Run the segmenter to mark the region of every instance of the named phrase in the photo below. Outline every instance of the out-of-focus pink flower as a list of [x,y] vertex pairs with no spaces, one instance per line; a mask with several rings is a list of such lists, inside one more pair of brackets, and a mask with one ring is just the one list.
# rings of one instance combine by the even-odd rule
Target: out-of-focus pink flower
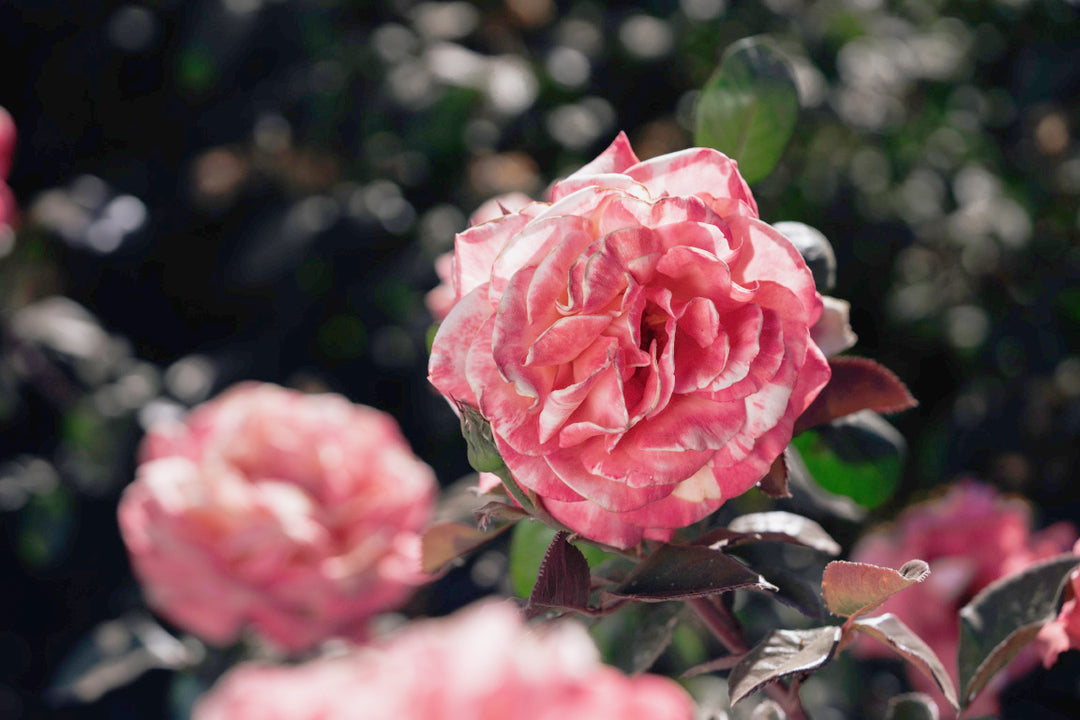
[[596,720],[607,717],[623,720],[690,720],[693,712],[692,700],[678,684],[668,678],[646,674],[631,678],[599,662],[597,652],[584,628],[571,620],[529,629],[521,620],[512,603],[487,601],[446,618],[413,623],[386,640],[333,659],[320,659],[292,667],[247,664],[230,671],[195,707],[192,720],[349,720],[360,717],[370,720]]
[[300,650],[334,635],[360,637],[371,615],[398,606],[424,578],[419,569],[419,532],[429,519],[437,486],[431,469],[413,455],[393,418],[377,410],[353,404],[337,394],[308,395],[267,384],[245,383],[194,409],[184,422],[153,426],[144,441],[136,479],[125,491],[119,507],[120,528],[136,572],[152,606],[171,621],[214,644],[229,643],[247,625],[283,649]]
[[[957,682],[956,658],[959,641],[958,611],[988,584],[1066,550],[1077,538],[1077,529],[1068,523],[1059,523],[1032,534],[1030,508],[1022,501],[1001,497],[993,488],[968,479],[954,485],[944,497],[910,507],[900,515],[893,528],[871,532],[858,543],[852,553],[852,560],[895,568],[912,559],[927,560],[932,571],[927,580],[891,597],[879,610],[894,613],[933,649]],[[1037,658],[1031,650],[1023,652],[1004,672],[998,675],[974,702],[966,715],[997,714],[998,694],[1008,682],[1031,670]],[[916,688],[933,696],[942,712],[949,712],[949,705],[932,681],[920,672],[911,671],[908,676]],[[862,638],[854,645],[858,653],[887,656],[890,652],[877,643]]]
[[[1049,668],[1054,664],[1061,653],[1071,649],[1080,649],[1080,567],[1070,574],[1065,592],[1066,599],[1057,618],[1040,630],[1036,638],[1036,647],[1042,658],[1044,667]],[[1080,555],[1080,541],[1073,548],[1073,554]]]
[[450,400],[476,407],[489,422],[500,454],[516,480],[537,496],[551,515],[585,537],[625,549],[646,537],[665,540],[756,484],[790,440],[793,424],[829,379],[830,369],[809,331],[822,314],[822,301],[804,260],[788,238],[758,219],[755,201],[732,160],[712,149],[696,148],[640,162],[622,133],[605,152],[576,173],[552,186],[549,202],[535,202],[467,229],[456,238],[452,280],[456,301],[435,338],[429,370],[432,383]]
[[4,108],[0,106],[0,180],[6,180],[10,172],[16,143],[17,132],[15,123],[9,112]]
[[13,227],[17,224],[19,215],[16,200],[6,181],[11,168],[17,138],[16,127],[13,119],[6,109],[0,106],[0,233],[7,227]]

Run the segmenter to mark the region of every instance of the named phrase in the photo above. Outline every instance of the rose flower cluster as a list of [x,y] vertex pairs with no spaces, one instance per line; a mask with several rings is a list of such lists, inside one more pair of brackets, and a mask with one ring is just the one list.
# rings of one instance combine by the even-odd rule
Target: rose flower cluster
[[599,157],[550,189],[550,202],[510,203],[517,207],[457,235],[448,287],[434,295],[441,309],[451,306],[435,337],[429,369],[431,382],[453,403],[476,409],[489,423],[499,453],[513,477],[555,519],[584,536],[620,549],[648,539],[669,540],[675,529],[697,522],[757,483],[788,444],[795,421],[830,379],[830,368],[810,332],[823,313],[823,303],[803,256],[783,234],[758,218],[756,203],[732,160],[712,149],[696,148],[640,162],[623,134]]

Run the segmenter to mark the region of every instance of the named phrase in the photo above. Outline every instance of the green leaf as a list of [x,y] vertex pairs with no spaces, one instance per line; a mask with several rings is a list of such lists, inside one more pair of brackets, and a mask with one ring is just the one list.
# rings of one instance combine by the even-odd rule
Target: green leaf
[[997,581],[983,589],[960,611],[959,672],[962,703],[968,705],[994,675],[1016,656],[1019,651],[1034,638],[1042,626],[1056,617],[1062,587],[1069,574],[1080,562],[1080,557],[1069,554],[1038,563],[1020,572]]
[[826,386],[796,422],[795,433],[865,410],[888,414],[910,409],[918,404],[901,380],[892,372],[873,360],[857,357],[834,357],[829,360],[832,376]]
[[959,709],[956,687],[941,661],[929,646],[892,613],[886,613],[872,618],[861,618],[853,622],[852,626],[857,630],[873,637],[883,643],[900,656],[914,665],[935,682],[955,709]]
[[696,110],[695,144],[720,150],[739,163],[739,172],[749,184],[765,178],[774,168],[794,130],[799,110],[798,90],[793,69],[786,57],[766,38],[750,37],[739,41],[730,46],[724,54],[719,67],[703,88]]
[[790,675],[806,675],[824,666],[833,656],[841,636],[841,628],[834,625],[804,630],[773,630],[731,670],[728,680],[730,698],[733,705],[767,684]]
[[825,568],[822,581],[822,594],[829,612],[844,617],[854,617],[870,611],[895,594],[915,583],[922,582],[930,573],[928,564],[921,560],[911,560],[898,570],[866,563],[835,561],[828,564]]
[[[515,592],[519,597],[526,598],[530,597],[544,557],[556,534],[555,530],[535,520],[517,522],[511,537],[509,553],[509,571],[512,585]],[[584,556],[590,568],[594,567],[615,557],[592,545],[582,542],[573,544]]]
[[809,473],[822,488],[832,493],[850,498],[859,505],[869,508],[877,507],[890,498],[899,483],[906,446],[903,436],[879,416],[869,411],[862,411],[831,423],[799,434],[792,441]]
[[939,720],[939,712],[936,704],[931,697],[923,693],[909,693],[895,696],[889,700],[886,712],[885,720]]
[[611,594],[647,602],[653,602],[706,596],[743,588],[771,591],[777,589],[757,573],[733,558],[720,551],[701,546],[663,545],[637,566]]

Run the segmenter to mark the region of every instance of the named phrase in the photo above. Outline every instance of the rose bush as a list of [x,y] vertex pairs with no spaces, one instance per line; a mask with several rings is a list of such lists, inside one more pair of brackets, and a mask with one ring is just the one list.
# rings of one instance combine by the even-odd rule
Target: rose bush
[[487,601],[442,619],[416,622],[386,640],[336,658],[322,659],[291,667],[249,664],[231,670],[195,707],[192,720],[332,720],[362,717],[371,720],[471,720],[478,718],[529,720],[593,720],[597,718],[690,720],[694,712],[690,697],[673,679],[645,674],[630,678],[599,662],[598,654],[585,628],[571,620],[528,629],[511,603]]
[[[1080,649],[1080,568],[1069,574],[1065,592],[1065,601],[1056,619],[1042,628],[1036,638],[1036,647],[1042,658],[1044,667],[1049,668],[1056,662],[1060,654],[1068,650]],[[1080,541],[1073,548],[1073,554],[1080,555]]]
[[[967,479],[953,486],[944,497],[913,506],[904,511],[891,528],[876,530],[861,539],[852,551],[852,560],[897,568],[914,557],[929,562],[931,572],[927,580],[889,598],[879,610],[895,614],[933,649],[957,682],[958,612],[973,596],[995,580],[1016,573],[1035,562],[1055,556],[1068,548],[1077,537],[1077,529],[1067,523],[1059,523],[1032,534],[1030,508],[1025,502],[1000,497],[993,488]],[[997,696],[1006,683],[1031,670],[1037,658],[1030,647],[988,685],[966,712],[969,717],[997,713]],[[918,690],[931,694],[944,714],[950,706],[935,684],[922,673],[909,670],[909,679]],[[861,640],[854,645],[860,654],[889,656],[889,650],[875,641]]]
[[623,549],[648,538],[665,540],[757,483],[790,440],[794,422],[829,379],[829,365],[809,334],[822,313],[822,301],[805,262],[791,242],[758,217],[755,201],[732,160],[712,149],[696,148],[640,162],[622,134],[590,164],[550,188],[550,202],[530,202],[457,235],[452,268],[453,305],[435,337],[429,369],[431,382],[450,400],[473,406],[490,422],[495,442],[510,472],[556,519],[586,537]]
[[358,636],[372,614],[398,606],[424,578],[419,571],[419,532],[429,519],[437,487],[431,469],[413,455],[391,416],[331,394],[308,395],[271,385],[243,384],[194,409],[184,421],[154,425],[144,440],[136,480],[126,488],[119,506],[119,524],[136,573],[145,588],[150,604],[169,620],[212,643],[227,644],[247,625],[283,649],[298,651],[333,635]]

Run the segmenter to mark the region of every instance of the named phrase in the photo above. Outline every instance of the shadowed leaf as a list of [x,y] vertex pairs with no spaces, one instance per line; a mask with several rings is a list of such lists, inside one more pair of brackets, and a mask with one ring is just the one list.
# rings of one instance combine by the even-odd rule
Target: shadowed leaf
[[959,675],[963,705],[970,703],[997,671],[1003,668],[1028,643],[1034,638],[1041,626],[1055,618],[1063,585],[1069,574],[1080,562],[1080,556],[1065,555],[1034,565],[1018,573],[992,583],[975,596],[960,612]]
[[815,228],[798,221],[783,221],[772,223],[773,227],[791,241],[805,261],[813,276],[818,292],[825,294],[835,287],[837,264],[834,250],[825,235]]
[[852,625],[857,630],[873,637],[883,643],[896,653],[919,668],[920,671],[935,681],[949,702],[958,710],[959,706],[954,683],[940,660],[929,646],[892,613],[886,613],[880,616],[855,620]]
[[611,594],[643,601],[659,601],[700,597],[743,588],[762,590],[777,589],[759,575],[738,561],[720,551],[701,546],[664,545],[643,561]]
[[782,542],[802,545],[830,555],[838,555],[841,550],[839,544],[815,521],[800,515],[783,511],[760,512],[739,516],[731,522],[726,530],[727,535],[720,534],[715,541],[726,547],[747,542],[761,541]]
[[832,658],[841,635],[841,627],[829,626],[803,630],[773,630],[732,669],[728,681],[731,703],[735,704],[768,683],[792,675],[806,675],[822,667]]
[[829,611],[838,616],[853,617],[869,612],[894,594],[926,578],[929,574],[929,566],[922,560],[911,560],[898,570],[865,563],[838,561],[831,562],[825,568],[822,583],[822,594]]
[[885,720],[939,720],[939,712],[936,704],[931,697],[923,693],[908,693],[890,698],[886,713]]
[[767,176],[777,163],[794,129],[799,109],[798,90],[791,64],[770,42],[762,38],[747,38],[735,43],[724,53],[719,67],[703,88],[696,110],[695,145],[717,148],[738,162],[740,173],[748,183],[753,183]]
[[878,413],[889,414],[915,407],[918,403],[895,374],[875,361],[864,358],[843,356],[830,358],[829,363],[833,373],[827,385],[796,422],[794,434],[862,410],[871,410]]
[[650,668],[671,643],[676,629],[686,610],[685,603],[654,603],[640,606],[645,619],[631,635],[628,643],[629,647],[624,650],[630,653],[630,674],[645,672]]
[[811,619],[819,621],[824,621],[824,610],[820,597],[816,590],[790,570],[780,567],[755,567],[767,580],[777,587],[775,599],[797,610]]
[[548,548],[539,568],[538,574],[526,607],[526,617],[534,617],[549,609],[585,612],[588,606],[591,579],[588,564],[582,552],[567,541],[569,533],[561,531],[556,534]]

